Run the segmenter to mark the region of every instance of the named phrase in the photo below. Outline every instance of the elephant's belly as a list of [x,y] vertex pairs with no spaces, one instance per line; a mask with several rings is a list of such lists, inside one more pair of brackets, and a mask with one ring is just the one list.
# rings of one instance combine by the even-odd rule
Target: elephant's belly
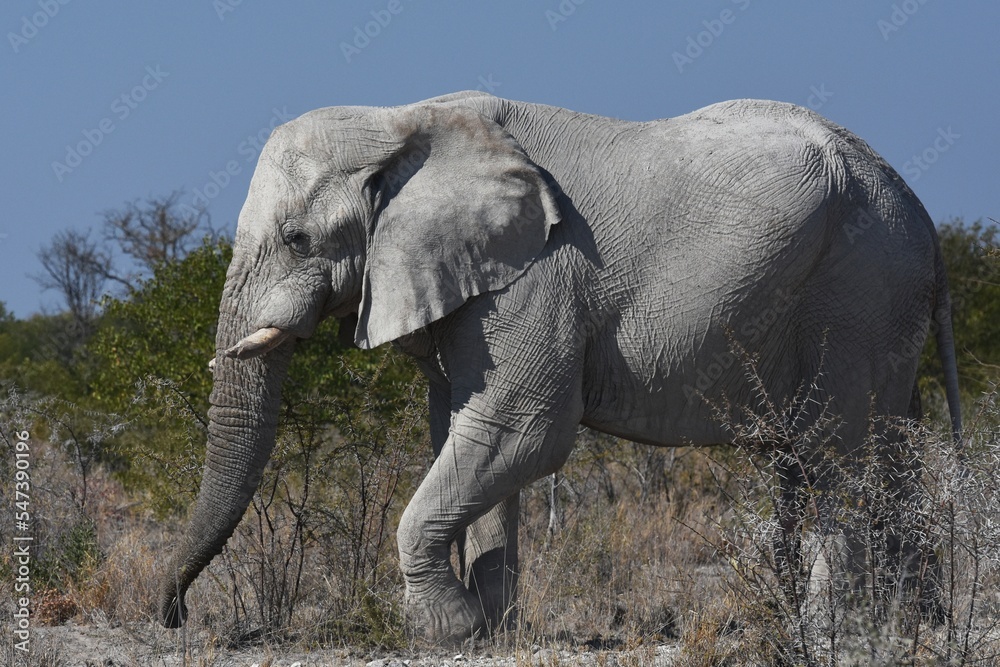
[[[583,424],[598,430],[635,441],[662,446],[710,445],[727,443],[732,437],[726,422],[738,416],[725,416],[722,409],[725,405],[748,406],[753,400],[753,389],[747,379],[747,364],[724,332],[736,332],[746,350],[758,360],[757,370],[768,379],[768,390],[782,401],[786,392],[795,389],[797,361],[786,324],[780,321],[754,330],[737,316],[724,322],[688,320],[689,326],[671,331],[658,340],[630,333],[628,323],[624,323],[613,336],[589,347],[583,382],[584,410]],[[638,323],[635,331],[648,327],[648,323]]]
[[603,367],[587,375],[584,382],[585,409],[583,423],[591,428],[634,441],[663,446],[708,445],[724,443],[730,437],[717,413],[710,406],[711,400],[732,390],[741,391],[738,380],[742,373],[741,365],[733,354],[708,354],[703,360],[670,368],[651,364],[645,367],[640,364],[629,364],[623,358],[617,362],[605,361]]
[[701,446],[727,443],[731,436],[715,417],[706,411],[691,409],[675,400],[670,400],[663,396],[633,394],[626,398],[620,395],[613,400],[586,409],[582,424],[605,433],[637,442],[660,446]]

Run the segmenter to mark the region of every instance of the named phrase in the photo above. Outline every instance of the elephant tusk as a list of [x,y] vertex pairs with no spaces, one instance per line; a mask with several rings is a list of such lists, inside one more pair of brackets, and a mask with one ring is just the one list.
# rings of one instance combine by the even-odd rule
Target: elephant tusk
[[261,329],[243,339],[235,345],[227,350],[225,354],[230,358],[247,359],[261,355],[277,347],[294,335],[277,328],[270,327]]

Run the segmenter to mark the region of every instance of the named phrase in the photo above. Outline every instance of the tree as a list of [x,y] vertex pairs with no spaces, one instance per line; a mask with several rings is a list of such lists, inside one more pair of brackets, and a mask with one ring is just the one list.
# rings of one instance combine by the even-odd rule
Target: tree
[[[938,232],[943,258],[947,269],[952,305],[952,315],[961,390],[967,396],[978,397],[1000,378],[1000,329],[996,326],[1000,319],[1000,253],[997,245],[1000,240],[1000,231],[995,225],[984,225],[979,220],[969,225],[960,219],[955,219],[938,226]],[[922,385],[943,396],[941,367],[934,343],[929,343],[922,356],[920,373]]]
[[105,240],[113,244],[148,275],[165,262],[177,261],[185,257],[191,249],[197,245],[199,231],[217,239],[218,234],[211,229],[206,211],[178,210],[176,206],[181,193],[174,192],[164,197],[148,198],[141,207],[137,202],[128,203],[120,209],[105,212],[103,230]]
[[84,398],[87,393],[83,361],[80,345],[80,334],[75,319],[66,312],[53,315],[35,315],[25,320],[11,320],[0,324],[0,380],[16,383],[20,388],[37,395],[56,396],[65,400],[75,401]]
[[[63,298],[68,315],[58,314],[39,324],[46,335],[40,340],[42,355],[33,355],[41,365],[56,363],[58,367],[45,369],[60,378],[67,373],[85,394],[90,377],[84,346],[98,327],[102,298],[115,293],[129,296],[135,293],[144,278],[151,276],[159,266],[180,261],[198,241],[197,235],[202,231],[214,238],[218,235],[208,226],[207,217],[202,211],[178,211],[179,192],[164,197],[152,197],[142,203],[130,201],[120,209],[105,212],[100,241],[92,239],[89,231],[66,230],[57,234],[49,245],[43,246],[38,255],[44,272],[33,277],[43,288],[57,290]],[[120,268],[126,258],[131,266]]]
[[45,289],[55,289],[60,292],[74,321],[80,327],[82,338],[89,331],[96,317],[98,300],[104,294],[104,287],[108,279],[108,268],[111,264],[111,253],[90,239],[90,232],[84,233],[73,230],[66,230],[56,234],[51,244],[42,248],[38,255],[45,273],[33,277]]
[[[91,397],[100,409],[128,416],[132,427],[120,440],[128,458],[137,463],[128,474],[134,486],[151,488],[163,486],[162,499],[175,503],[182,499],[168,490],[176,475],[195,492],[203,453],[205,418],[213,382],[206,363],[215,353],[215,333],[221,294],[232,251],[228,241],[207,239],[181,260],[166,260],[126,298],[106,298],[100,326],[88,348],[95,371]],[[376,354],[345,348],[339,339],[336,321],[324,322],[309,340],[299,341],[283,394],[282,428],[313,445],[323,440],[332,424],[345,428],[349,417],[366,407],[383,415],[395,414],[408,399],[408,388],[416,376],[414,365],[395,353],[387,364]],[[378,405],[374,406],[357,378],[375,373],[380,377]]]
[[[140,280],[151,275],[160,264],[181,260],[197,244],[199,231],[214,238],[219,235],[209,226],[205,212],[181,212],[176,207],[180,194],[175,192],[167,196],[149,198],[142,204],[131,202],[118,209],[104,212],[101,243],[90,239],[90,233],[69,230],[58,233],[49,246],[43,246],[38,255],[45,272],[33,278],[44,288],[59,290],[80,331],[79,343],[87,338],[98,313],[100,299],[109,292],[108,285],[114,284],[127,295],[135,291]],[[129,258],[133,266],[123,270],[115,259],[122,256]]]
[[[63,232],[42,253],[51,260],[45,280],[63,292],[70,312],[16,321],[0,305],[0,375],[32,390],[40,431],[55,434],[80,471],[79,505],[85,508],[88,475],[95,465],[105,466],[135,496],[162,518],[182,511],[194,499],[201,476],[212,378],[206,362],[215,354],[216,321],[231,251],[228,241],[208,236],[197,246],[192,240],[198,217],[172,217],[173,196],[106,214],[103,244],[80,232]],[[401,507],[401,498],[424,470],[432,453],[426,435],[422,383],[411,360],[391,349],[375,354],[347,347],[338,334],[338,323],[332,318],[322,323],[308,340],[299,340],[285,386],[277,444],[250,509],[255,519],[245,523],[233,540],[235,558],[222,557],[233,585],[234,614],[239,623],[250,610],[269,628],[287,623],[295,602],[315,586],[299,586],[307,559],[323,561],[319,571],[339,570],[348,584],[336,603],[337,617],[363,607],[364,611],[344,623],[346,633],[391,617],[391,595],[371,597],[377,581],[387,591],[399,583],[383,577],[392,547],[389,530]],[[112,258],[130,259],[137,271],[119,272]],[[86,331],[63,338],[77,320],[86,324]]]
[[100,410],[122,414],[131,424],[116,442],[119,452],[128,465],[119,475],[132,489],[149,493],[154,507],[166,512],[185,502],[178,492],[196,482],[200,468],[211,376],[206,364],[213,354],[218,305],[232,249],[226,241],[206,239],[182,259],[168,259],[158,264],[150,278],[138,281],[131,293],[120,298],[106,297],[102,303],[103,311],[100,325],[87,346],[94,372],[90,398]]

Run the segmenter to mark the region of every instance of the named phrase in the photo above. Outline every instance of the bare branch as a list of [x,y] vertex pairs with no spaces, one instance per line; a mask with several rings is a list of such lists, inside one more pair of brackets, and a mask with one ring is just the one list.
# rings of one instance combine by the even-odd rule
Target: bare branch
[[104,215],[104,237],[106,241],[113,242],[143,270],[151,272],[162,263],[181,259],[198,240],[198,230],[211,234],[206,211],[177,206],[180,193],[174,192],[167,196],[150,198],[141,204],[134,202],[126,204],[122,209],[106,211]]
[[90,238],[90,232],[83,233],[73,230],[67,230],[56,234],[50,245],[42,247],[37,255],[45,272],[31,277],[45,289],[53,289],[59,291],[75,321],[86,327],[92,323],[97,313],[98,300],[104,294],[104,287],[109,277],[110,254]]

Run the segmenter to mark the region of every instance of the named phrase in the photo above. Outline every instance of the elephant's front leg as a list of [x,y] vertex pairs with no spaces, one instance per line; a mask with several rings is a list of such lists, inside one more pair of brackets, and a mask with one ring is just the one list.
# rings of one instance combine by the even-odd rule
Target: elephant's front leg
[[488,499],[489,487],[477,483],[478,476],[470,468],[464,471],[458,461],[452,437],[448,441],[401,517],[397,537],[401,569],[406,586],[405,599],[408,621],[419,634],[432,641],[450,643],[474,636],[485,635],[489,629],[485,609],[476,595],[468,589],[452,568],[450,558],[452,542],[463,542],[465,531],[477,514],[487,511],[497,503]]
[[476,598],[455,575],[450,563],[451,534],[441,526],[433,527],[428,524],[426,516],[428,507],[424,503],[433,501],[432,494],[421,494],[419,489],[402,516],[397,536],[401,569],[406,585],[405,598],[407,621],[417,633],[432,641],[446,643],[460,641],[471,636],[484,634],[487,630],[486,616]]
[[505,567],[496,536],[505,534],[503,551],[517,553],[506,545],[516,540],[517,494],[525,485],[561,466],[572,447],[581,409],[562,405],[559,410],[530,416],[484,415],[482,409],[463,411],[453,420],[450,436],[401,518],[398,536],[401,569],[405,580],[408,612],[417,629],[434,641],[451,641],[488,632],[491,619],[479,597],[461,582],[450,565],[450,544],[467,528],[466,544],[483,534],[487,540],[473,542],[473,558],[463,554],[471,573],[477,575],[475,590],[481,590],[480,573],[484,576],[489,590],[490,607],[500,609],[512,595],[513,579],[502,577]]
[[[508,625],[513,619],[519,567],[518,552],[519,494],[515,493],[458,533],[456,540],[460,559],[460,578],[478,600],[478,604],[483,611],[488,628],[493,631]],[[430,431],[435,457],[439,456],[448,440],[451,426],[451,385],[432,358],[424,358],[417,360],[429,381],[429,395]]]
[[519,493],[515,493],[471,524],[459,538],[459,553],[461,561],[460,575],[466,586],[478,599],[491,632],[509,627],[515,617],[515,603],[519,573],[518,548]]
[[[478,599],[490,630],[496,630],[512,621],[514,600],[517,593],[518,560],[517,555],[517,534],[519,503],[519,494],[515,494],[473,522],[456,536],[461,567],[459,575],[465,585]],[[435,458],[440,456],[451,431],[451,384],[441,371],[435,358],[424,356],[416,360],[430,382],[427,400],[430,413],[430,429]]]

